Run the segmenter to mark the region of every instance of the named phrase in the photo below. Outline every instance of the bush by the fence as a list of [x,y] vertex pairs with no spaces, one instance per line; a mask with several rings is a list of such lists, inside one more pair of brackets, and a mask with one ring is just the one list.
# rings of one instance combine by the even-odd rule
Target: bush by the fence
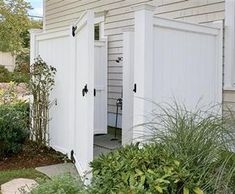
[[[104,155],[93,161],[91,165],[93,168],[93,175],[92,186],[90,189],[89,187],[90,193],[160,193],[178,193],[178,191],[182,189],[187,190],[187,186],[183,187],[181,183],[190,177],[190,172],[186,169],[182,169],[180,163],[170,155],[162,149],[160,145],[154,144],[150,145],[146,145],[142,148],[140,148],[136,145],[131,145],[113,152],[105,156]],[[195,183],[194,189],[200,191],[200,187]]]
[[10,72],[7,70],[9,69],[7,69],[2,65],[0,65],[0,82],[10,82],[11,78]]
[[93,178],[91,188],[90,186],[91,193],[159,193],[170,194],[174,193],[195,194],[214,194],[235,193],[235,188],[234,184],[235,176],[235,154],[231,152],[234,147],[235,137],[235,133],[232,126],[230,126],[230,120],[223,117],[219,114],[216,114],[212,111],[206,111],[195,110],[195,112],[191,112],[184,108],[177,105],[170,107],[158,107],[158,113],[152,113],[156,119],[152,119],[149,124],[143,124],[147,131],[152,130],[152,135],[144,137],[148,139],[148,145],[144,145],[140,148],[136,145],[132,145],[113,152],[94,160],[91,164],[93,168]]
[[4,66],[0,65],[0,83],[6,83],[12,81],[18,83],[28,83],[30,78],[30,77],[29,73],[21,72],[17,71],[13,72],[9,72]]
[[30,75],[26,73],[18,72],[15,72],[11,73],[11,78],[10,76],[11,81],[15,82],[16,83],[28,83],[30,79]]
[[0,156],[4,156],[10,154],[19,152],[21,149],[23,144],[27,138],[29,134],[29,105],[26,103],[17,103],[15,104],[4,104],[0,105]]
[[65,174],[51,179],[43,180],[39,180],[39,186],[32,190],[31,194],[57,194],[55,193],[62,194],[85,194],[84,186],[82,185],[81,181],[80,181],[68,174]]

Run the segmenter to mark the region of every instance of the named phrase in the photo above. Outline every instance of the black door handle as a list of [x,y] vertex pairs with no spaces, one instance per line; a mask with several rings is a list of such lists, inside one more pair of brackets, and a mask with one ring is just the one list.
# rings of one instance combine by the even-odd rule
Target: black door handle
[[133,92],[136,93],[137,91],[137,84],[135,82]]
[[88,91],[87,83],[82,90],[82,96],[84,97],[86,93],[87,95]]
[[96,89],[94,89],[94,96],[96,96]]

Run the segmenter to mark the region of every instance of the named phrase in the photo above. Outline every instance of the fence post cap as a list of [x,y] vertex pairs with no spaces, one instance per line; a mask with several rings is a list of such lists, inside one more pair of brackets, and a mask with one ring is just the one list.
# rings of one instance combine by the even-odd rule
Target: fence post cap
[[142,4],[140,5],[134,6],[132,7],[133,11],[137,11],[144,10],[149,11],[153,11],[157,8],[155,6],[148,4]]

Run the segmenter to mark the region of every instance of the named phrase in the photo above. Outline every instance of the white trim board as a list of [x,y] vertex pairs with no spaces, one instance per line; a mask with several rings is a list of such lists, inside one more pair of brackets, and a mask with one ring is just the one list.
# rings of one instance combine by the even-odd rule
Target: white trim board
[[234,37],[235,31],[235,1],[233,0],[225,0],[225,47],[224,70],[224,88],[235,88],[235,80],[234,76],[235,70],[235,54],[234,56],[235,50],[235,35]]

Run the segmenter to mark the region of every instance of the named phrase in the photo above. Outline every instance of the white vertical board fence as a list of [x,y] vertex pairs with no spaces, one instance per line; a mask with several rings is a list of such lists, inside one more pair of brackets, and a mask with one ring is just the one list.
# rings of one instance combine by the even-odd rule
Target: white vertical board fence
[[[51,95],[51,101],[55,102],[50,111],[51,120],[49,124],[50,145],[57,150],[70,155],[71,150],[73,150],[77,168],[81,175],[86,174],[90,169],[89,164],[93,159],[93,140],[94,130],[100,133],[107,133],[107,55],[107,40],[100,41],[95,44],[94,37],[94,14],[91,10],[86,13],[82,15],[76,23],[76,29],[73,38],[71,28],[64,29],[60,29],[56,31],[48,32],[43,32],[35,31],[31,33],[31,63],[33,63],[33,59],[40,55],[43,60],[49,65],[54,66],[57,70],[55,88]],[[95,122],[95,119],[100,120]]]
[[65,153],[70,154],[70,152],[73,148],[73,141],[75,124],[74,118],[75,120],[74,114],[75,110],[74,106],[75,100],[75,63],[74,59],[75,55],[73,46],[74,44],[74,39],[71,35],[70,37],[71,32],[70,28],[52,32],[31,34],[31,65],[34,59],[39,56],[48,64],[56,68],[57,70],[55,81],[56,84],[51,94],[51,101],[57,102],[52,105],[50,109],[49,135],[50,141],[50,145],[57,150]]
[[[134,65],[133,75],[124,72],[124,87],[127,91],[131,84],[133,86],[124,95],[124,104],[126,99],[130,98],[134,101],[133,114],[133,123],[123,123],[123,133],[131,129],[128,128],[147,122],[151,119],[152,110],[155,108],[153,102],[159,104],[165,103],[172,104],[176,102],[187,107],[187,109],[192,110],[197,106],[209,108],[214,105],[222,103],[222,46],[222,32],[221,28],[210,27],[178,21],[154,17],[153,13],[154,7],[144,5],[136,7],[135,18],[135,40],[133,44],[134,55],[130,52],[124,54],[128,60],[124,60],[124,66],[132,66],[129,59],[133,55]],[[142,126],[134,130],[134,134],[127,139],[136,139],[140,140],[147,131]],[[130,36],[124,35],[124,51],[128,50]],[[123,113],[123,117],[130,117],[130,110],[124,109]],[[136,91],[133,98],[131,97],[130,92],[133,88],[135,84]],[[134,76],[133,81],[130,77]]]

